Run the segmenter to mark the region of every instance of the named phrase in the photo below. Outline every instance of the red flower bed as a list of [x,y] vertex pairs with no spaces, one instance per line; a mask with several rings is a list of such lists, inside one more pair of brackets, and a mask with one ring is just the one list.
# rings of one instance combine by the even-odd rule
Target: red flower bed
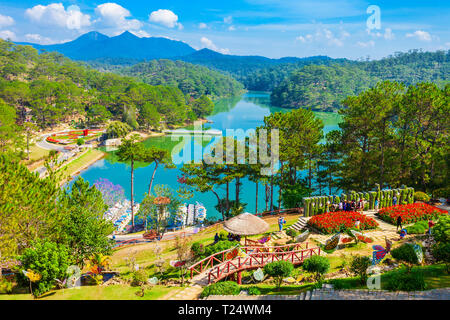
[[357,239],[360,241],[366,243],[371,243],[374,241],[371,238],[359,235],[358,234]]
[[399,205],[393,206],[385,208],[379,210],[378,215],[381,219],[387,222],[392,224],[396,224],[397,216],[402,216],[402,223],[405,224],[412,223],[423,220],[434,219],[438,218],[441,215],[447,214],[447,211],[438,208],[424,203],[413,203],[415,204]]
[[337,212],[330,212],[318,215],[312,217],[308,220],[308,224],[312,226],[322,232],[328,234],[335,233],[341,231],[347,230],[355,227],[355,222],[358,218],[360,222],[360,230],[375,229],[379,224],[372,218],[368,217],[363,214],[356,212],[349,212],[339,211]]

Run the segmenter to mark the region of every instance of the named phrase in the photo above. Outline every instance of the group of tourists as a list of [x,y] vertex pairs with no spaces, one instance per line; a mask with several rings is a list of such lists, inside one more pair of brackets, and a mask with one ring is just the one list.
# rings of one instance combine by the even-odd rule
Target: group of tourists
[[363,211],[367,201],[363,198],[356,201],[354,200],[351,201],[349,200],[342,201],[338,204],[332,204],[330,207],[330,211]]

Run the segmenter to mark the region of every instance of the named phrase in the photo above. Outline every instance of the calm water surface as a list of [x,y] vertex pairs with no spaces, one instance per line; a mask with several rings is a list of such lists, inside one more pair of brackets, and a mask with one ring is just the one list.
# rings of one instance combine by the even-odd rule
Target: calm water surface
[[[226,129],[254,129],[263,124],[264,117],[279,111],[285,112],[290,110],[270,106],[270,94],[262,92],[249,92],[241,96],[217,101],[213,113],[207,118],[214,123],[204,125],[208,128],[222,130],[224,134]],[[118,162],[113,152],[106,157],[96,162],[78,175],[93,184],[98,178],[106,178],[115,184],[119,184],[124,188],[126,197],[130,198],[131,191],[130,182],[130,168],[128,164]],[[154,165],[138,164],[135,170],[135,177],[134,194],[136,202],[140,202],[147,191]],[[182,175],[180,165],[175,169],[166,169],[160,166],[156,174],[154,184],[164,184],[170,186],[174,191],[181,186],[177,181],[177,177]],[[221,216],[214,207],[217,202],[216,197],[211,192],[205,193],[194,192],[194,197],[187,202],[192,204],[197,201],[204,204],[207,209],[208,218],[213,219]],[[255,212],[255,200],[256,188],[254,183],[244,179],[241,188],[241,200],[247,204],[246,211]],[[338,128],[340,117],[337,113],[315,112],[316,116],[324,121],[324,134]],[[143,142],[145,146],[157,145],[171,151],[181,141],[172,141],[171,137],[153,137]],[[265,209],[264,188],[260,183],[258,197],[258,210]],[[194,139],[192,143],[206,148],[211,142]],[[225,186],[217,188],[219,195],[225,195]],[[234,185],[230,183],[230,195],[234,197]],[[274,201],[277,202],[277,192],[274,192]]]

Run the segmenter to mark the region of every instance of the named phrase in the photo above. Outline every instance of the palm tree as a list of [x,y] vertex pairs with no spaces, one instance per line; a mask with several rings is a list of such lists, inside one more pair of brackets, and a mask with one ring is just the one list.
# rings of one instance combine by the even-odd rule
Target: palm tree
[[138,141],[140,137],[136,133],[128,139],[124,139],[118,149],[117,154],[119,161],[126,162],[130,161],[131,165],[131,204],[132,226],[132,230],[134,230],[134,199],[133,195],[134,189],[134,165],[135,161],[142,161],[145,150],[142,144],[141,145]]

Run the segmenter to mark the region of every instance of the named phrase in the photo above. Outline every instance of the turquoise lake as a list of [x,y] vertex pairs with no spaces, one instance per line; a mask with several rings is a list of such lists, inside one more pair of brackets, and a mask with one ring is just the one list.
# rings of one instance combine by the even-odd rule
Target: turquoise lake
[[[205,128],[220,130],[225,134],[225,129],[254,129],[263,124],[264,117],[279,111],[288,112],[288,109],[275,108],[270,105],[270,93],[260,92],[248,92],[240,96],[216,101],[213,113],[207,119],[213,122],[205,124]],[[115,184],[119,184],[124,188],[126,197],[130,199],[130,166],[124,163],[119,163],[113,153],[108,153],[108,156],[98,161],[78,175],[93,184],[98,178],[106,178]],[[136,202],[140,202],[147,191],[154,165],[137,164],[135,172],[134,197]],[[174,191],[181,187],[176,178],[183,174],[179,169],[180,165],[175,169],[166,169],[160,166],[156,173],[154,184],[164,184],[170,186]],[[214,207],[217,202],[216,197],[211,192],[205,193],[194,192],[194,197],[186,202],[191,203],[200,202],[206,207],[208,219],[213,219],[222,217]],[[247,204],[245,211],[255,213],[255,196],[256,190],[255,183],[243,179],[241,189],[241,201]],[[324,122],[324,134],[332,130],[338,129],[340,117],[337,113],[315,112],[316,116]],[[170,136],[150,138],[143,142],[145,146],[156,145],[171,150],[181,141],[172,141]],[[260,183],[258,195],[258,210],[265,209],[264,188]],[[220,196],[225,195],[225,186],[216,189]],[[211,142],[193,141],[204,147]],[[230,184],[230,196],[234,196],[234,184]],[[274,191],[274,204],[276,204],[278,193]]]

